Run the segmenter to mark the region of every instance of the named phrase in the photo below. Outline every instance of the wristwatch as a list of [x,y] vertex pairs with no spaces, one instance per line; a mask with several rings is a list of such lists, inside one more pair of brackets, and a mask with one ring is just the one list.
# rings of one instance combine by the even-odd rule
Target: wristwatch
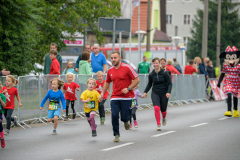
[[129,92],[131,90],[128,86],[127,88]]

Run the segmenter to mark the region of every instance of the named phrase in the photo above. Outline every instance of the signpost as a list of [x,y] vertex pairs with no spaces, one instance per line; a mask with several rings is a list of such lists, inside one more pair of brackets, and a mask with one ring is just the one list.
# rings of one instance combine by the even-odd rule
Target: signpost
[[120,51],[120,56],[121,54],[121,46],[122,32],[128,32],[132,31],[130,29],[131,23],[131,19],[117,18],[103,17],[99,17],[98,22],[98,30],[104,32],[113,32],[113,45],[112,49],[114,52],[115,46],[115,33],[117,32],[119,33]]

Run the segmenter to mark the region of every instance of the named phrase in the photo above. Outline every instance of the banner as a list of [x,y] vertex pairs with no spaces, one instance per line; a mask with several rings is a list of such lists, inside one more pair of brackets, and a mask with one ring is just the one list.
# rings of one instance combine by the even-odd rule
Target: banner
[[212,89],[214,97],[216,101],[221,100],[227,99],[226,98],[226,97],[224,93],[224,90],[222,86],[221,85],[219,89],[217,86],[218,80],[210,80],[209,83]]

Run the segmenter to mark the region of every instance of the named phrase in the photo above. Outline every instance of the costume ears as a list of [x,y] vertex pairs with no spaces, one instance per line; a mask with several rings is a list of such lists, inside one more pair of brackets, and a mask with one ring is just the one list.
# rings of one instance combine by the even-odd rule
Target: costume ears
[[222,52],[219,56],[220,59],[223,58],[227,57],[226,56],[226,52]]
[[238,50],[234,45],[232,48],[229,46],[228,46],[225,51],[226,52],[222,52],[219,56],[219,58],[225,58],[226,56],[226,54],[237,54],[237,58],[238,57],[240,56],[240,51],[238,51]]

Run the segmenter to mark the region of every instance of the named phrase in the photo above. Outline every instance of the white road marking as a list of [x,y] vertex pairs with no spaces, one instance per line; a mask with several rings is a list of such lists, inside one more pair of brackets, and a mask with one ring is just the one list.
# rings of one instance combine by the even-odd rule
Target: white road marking
[[177,131],[170,131],[163,133],[151,136],[152,137],[157,137],[165,135],[176,132]]
[[114,147],[108,148],[101,150],[102,151],[108,151],[119,148],[133,144],[134,144],[134,142],[130,142],[128,143],[122,144]]
[[189,127],[196,127],[208,124],[209,123],[202,123],[195,125]]
[[231,118],[229,117],[225,117],[223,118],[217,119],[219,120],[223,120]]

